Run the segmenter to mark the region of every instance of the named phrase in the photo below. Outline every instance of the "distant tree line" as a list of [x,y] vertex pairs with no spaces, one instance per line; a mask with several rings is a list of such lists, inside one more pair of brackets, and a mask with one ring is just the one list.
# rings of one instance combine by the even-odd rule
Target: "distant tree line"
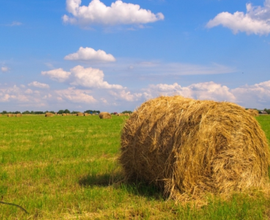
[[[5,110],[1,112],[0,113],[1,114],[44,114],[49,112],[55,114],[55,113],[60,114],[66,113],[75,114],[79,112],[80,111],[71,111],[67,109],[63,110],[60,110],[56,112],[54,111],[27,111],[29,110],[21,112],[19,111],[13,111],[15,112],[9,111],[5,111]],[[85,111],[84,112],[84,113],[93,114],[98,114],[101,112],[98,110],[87,110]],[[123,113],[132,113],[132,111],[126,111],[128,110],[121,112]]]

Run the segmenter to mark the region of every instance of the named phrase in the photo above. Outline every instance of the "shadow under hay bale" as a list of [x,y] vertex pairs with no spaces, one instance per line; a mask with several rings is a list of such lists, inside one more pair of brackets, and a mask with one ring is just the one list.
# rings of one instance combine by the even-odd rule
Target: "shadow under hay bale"
[[255,118],[244,109],[236,104],[225,102],[202,101],[185,98],[178,96],[168,97],[162,96],[143,103],[127,120],[122,132],[121,141],[121,153],[119,160],[123,168],[126,180],[131,181],[142,180],[161,188],[165,196],[182,202],[195,199],[203,199],[206,193],[229,195],[236,191],[240,192],[248,189],[264,187],[268,179],[269,151],[266,137]]
[[111,114],[107,112],[102,112],[99,114],[99,118],[102,119],[111,119]]

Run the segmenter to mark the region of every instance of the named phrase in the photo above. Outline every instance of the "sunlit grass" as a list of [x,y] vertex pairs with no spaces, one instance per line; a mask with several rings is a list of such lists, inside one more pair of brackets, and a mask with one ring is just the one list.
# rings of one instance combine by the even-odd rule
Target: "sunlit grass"
[[[185,207],[176,204],[172,201],[166,201],[155,187],[142,184],[125,184],[120,181],[123,177],[117,159],[119,151],[121,131],[125,118],[116,116],[109,120],[101,120],[96,116],[81,117],[71,116],[64,117],[58,116],[47,118],[40,116],[26,116],[19,118],[0,117],[0,197],[3,201],[18,204],[25,208],[30,213],[27,214],[17,207],[0,204],[0,219],[268,219],[270,200],[259,194],[254,197],[236,195],[230,200],[226,202],[216,198],[209,201],[209,205],[198,209],[191,207]],[[270,117],[266,116],[256,117],[270,140]]]

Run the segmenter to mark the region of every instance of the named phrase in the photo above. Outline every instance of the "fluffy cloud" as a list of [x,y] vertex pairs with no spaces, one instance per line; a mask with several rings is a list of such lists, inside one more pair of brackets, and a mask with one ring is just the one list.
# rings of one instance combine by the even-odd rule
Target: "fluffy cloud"
[[78,51],[76,53],[70,54],[64,57],[65,60],[73,60],[90,61],[99,61],[112,62],[116,60],[111,54],[106,54],[106,52],[102,50],[95,51],[94,49],[86,47],[87,48],[80,47]]
[[228,12],[223,12],[219,14],[213,19],[208,22],[206,26],[209,28],[215,27],[216,26],[221,25],[228,28],[232,30],[235,34],[239,32],[246,32],[247,34],[268,35],[270,32],[270,0],[265,0],[264,5],[264,7],[258,6],[254,6],[253,7],[251,3],[246,4],[247,13],[240,12],[236,12],[232,14]]
[[64,15],[62,18],[65,23],[78,24],[85,26],[86,25],[94,25],[98,24],[105,25],[133,24],[143,24],[160,20],[164,20],[164,15],[161,13],[153,14],[150,10],[142,9],[137,4],[125,3],[120,0],[117,0],[108,7],[103,3],[99,0],[92,0],[88,6],[81,6],[81,0],[66,0],[66,5],[67,11],[74,16],[69,17],[68,15]]
[[104,74],[101,70],[92,68],[85,68],[82,66],[79,65],[71,69],[71,72],[74,78],[74,81],[70,84],[73,85],[77,85],[81,86],[94,88],[109,89],[122,89],[124,88],[120,85],[114,84],[109,84],[108,82],[104,81]]
[[85,68],[82,66],[78,65],[71,69],[70,72],[65,71],[61,68],[49,71],[42,71],[42,75],[48,75],[51,79],[59,81],[59,82],[63,82],[69,79],[70,83],[70,85],[75,86],[81,86],[90,88],[109,89],[123,89],[125,88],[120,85],[114,84],[110,84],[106,81],[104,81],[104,74],[102,70],[89,67],[90,68]]
[[50,88],[51,87],[47,84],[42,83],[35,81],[30,83],[29,82],[28,86],[31,86],[39,88],[46,89]]
[[41,74],[44,75],[48,75],[51,79],[61,82],[63,82],[68,79],[71,73],[69,72],[64,71],[62,68],[58,68],[60,69],[56,69],[48,71],[42,71]]
[[185,97],[187,97],[206,100],[206,99],[211,100],[228,101],[235,102],[236,100],[234,95],[230,90],[228,87],[217,84],[213,82],[204,82],[206,83],[202,83],[192,84],[186,87],[183,87],[177,83],[171,84],[173,85],[166,84],[162,84],[152,85],[147,89],[145,91],[144,95],[147,99],[155,97],[161,95],[181,95]]
[[10,69],[7,67],[1,67],[1,71],[4,72],[6,72]]
[[58,97],[57,97],[59,101],[63,101],[65,100],[70,101],[74,103],[94,103],[98,101],[92,96],[88,94],[90,94],[90,91],[86,90],[82,90],[76,89],[72,87],[64,90],[59,90],[55,91]]

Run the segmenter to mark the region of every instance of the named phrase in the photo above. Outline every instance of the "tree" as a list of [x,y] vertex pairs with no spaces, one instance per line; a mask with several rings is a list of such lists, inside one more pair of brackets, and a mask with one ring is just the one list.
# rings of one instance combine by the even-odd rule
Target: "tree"
[[69,113],[71,112],[67,109],[66,109],[62,112],[65,113]]
[[63,114],[64,112],[64,110],[60,110],[56,113],[59,114]]
[[127,113],[131,114],[133,112],[131,111],[126,110],[121,113],[124,113],[122,114]]

